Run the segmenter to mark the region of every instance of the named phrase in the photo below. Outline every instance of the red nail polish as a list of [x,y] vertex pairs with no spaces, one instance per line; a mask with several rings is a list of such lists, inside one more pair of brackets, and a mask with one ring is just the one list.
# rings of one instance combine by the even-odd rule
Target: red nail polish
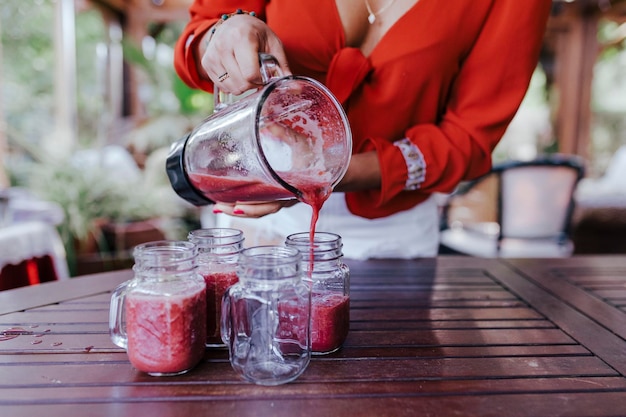
[[241,209],[234,209],[233,212],[233,214],[238,215],[242,215],[246,213]]
[[222,210],[215,208],[213,210],[214,215],[215,214],[223,213]]

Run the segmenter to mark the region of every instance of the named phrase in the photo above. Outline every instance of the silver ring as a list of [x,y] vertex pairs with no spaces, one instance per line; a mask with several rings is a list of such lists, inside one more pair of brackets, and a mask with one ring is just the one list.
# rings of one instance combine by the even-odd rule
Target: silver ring
[[219,82],[222,82],[228,78],[229,78],[229,76],[228,72],[226,72],[224,73],[218,77]]

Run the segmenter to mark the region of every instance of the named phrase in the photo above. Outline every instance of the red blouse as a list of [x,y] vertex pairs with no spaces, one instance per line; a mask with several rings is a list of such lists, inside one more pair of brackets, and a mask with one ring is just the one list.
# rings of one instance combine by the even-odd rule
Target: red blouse
[[[300,1],[288,0],[195,0],[190,9],[190,20],[176,47],[175,67],[182,80],[193,87],[212,92],[213,85],[199,77],[187,40],[193,33],[192,44],[224,13],[231,13],[237,8],[256,12],[282,40],[293,73],[314,78],[326,84],[343,104],[349,119],[353,135],[353,154],[376,149],[381,166],[382,184],[381,189],[346,193],[346,200],[351,213],[368,218],[382,217],[415,206],[434,192],[451,192],[460,181],[471,179],[488,172],[491,166],[491,154],[521,103],[536,65],[552,0],[420,0],[389,30],[369,56],[365,56],[356,48],[347,47],[335,0]],[[425,180],[417,191],[403,190],[408,177],[406,163],[400,150],[393,142],[408,137],[420,150],[426,163]]]

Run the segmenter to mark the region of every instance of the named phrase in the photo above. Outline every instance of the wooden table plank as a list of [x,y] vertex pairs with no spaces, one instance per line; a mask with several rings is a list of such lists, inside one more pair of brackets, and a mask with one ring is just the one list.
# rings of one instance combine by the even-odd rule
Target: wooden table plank
[[45,305],[79,298],[90,295],[109,292],[113,288],[120,283],[129,279],[132,277],[132,271],[128,270],[120,272],[118,271],[79,277],[61,281],[43,283],[38,285],[14,289],[10,290],[0,291],[0,315]]
[[107,384],[91,385],[80,390],[73,390],[66,387],[34,388],[24,389],[17,387],[4,390],[0,393],[8,398],[0,398],[3,404],[12,405],[32,403],[49,404],[57,404],[70,401],[75,402],[106,403],[113,398],[120,402],[158,402],[173,396],[180,402],[188,400],[225,401],[236,399],[247,401],[273,398],[277,400],[292,398],[305,398],[322,400],[326,398],[352,398],[356,401],[369,397],[394,397],[398,399],[409,397],[422,397],[448,395],[470,395],[474,393],[493,398],[498,395],[514,394],[518,395],[542,393],[569,395],[584,392],[604,393],[624,391],[625,387],[622,378],[590,377],[574,378],[534,378],[535,383],[530,385],[527,378],[511,378],[486,382],[470,379],[461,379],[452,383],[435,380],[414,381],[348,382],[333,382],[322,385],[300,382],[291,384],[287,387],[254,387],[247,384],[230,383],[194,384],[163,384],[123,385]]
[[420,415],[461,415],[467,417],[492,417],[553,416],[556,409],[560,417],[581,417],[581,410],[593,410],[592,416],[623,417],[623,409],[615,405],[623,404],[624,394],[620,392],[593,392],[558,393],[509,394],[480,396],[472,395],[448,395],[424,396],[414,391],[410,395],[399,396],[395,394],[344,398],[340,397],[323,398],[291,397],[267,397],[257,400],[247,400],[239,397],[213,400],[202,397],[183,400],[170,397],[163,397],[157,401],[144,401],[140,398],[124,401],[112,396],[103,402],[88,400],[67,404],[58,401],[54,404],[36,403],[26,408],[21,404],[4,406],[2,410],[12,417],[30,417],[34,415],[57,416],[88,415],[92,417],[127,416],[184,416],[188,415],[253,417],[264,416],[280,417],[307,416],[331,416],[335,417],[350,416],[413,417]]
[[[357,368],[351,360],[313,360],[298,382],[314,384],[368,382],[475,379],[480,380],[497,378],[568,377],[575,375],[579,377],[614,377],[620,374],[594,356],[572,356],[524,357],[512,356],[508,357],[486,358],[475,357],[467,358],[425,358],[417,357],[360,359]],[[136,371],[125,361],[105,362],[91,362],[71,363],[67,362],[18,364],[2,365],[3,378],[0,387],[5,388],[20,386],[27,388],[55,386],[71,388],[75,386],[90,385],[96,380],[98,384],[113,385],[135,384],[141,382],[203,384],[231,384],[241,382],[230,366],[229,361],[225,358],[220,360],[205,360],[195,370],[181,377],[172,377],[162,381],[157,381]],[[532,389],[533,381],[528,379],[528,390]],[[0,391],[0,403],[3,395]]]
[[[337,359],[344,358],[354,360],[354,358],[394,358],[415,357],[430,358],[463,357],[467,358],[476,357],[491,357],[495,358],[502,357],[593,356],[588,350],[580,345],[531,345],[527,346],[453,346],[433,347],[411,346],[386,346],[384,350],[377,347],[346,347],[332,354],[332,358]],[[0,354],[0,366],[9,364],[16,365],[32,363],[77,362],[105,362],[109,360],[120,361],[120,355],[127,361],[126,355],[121,349],[101,350],[95,348],[88,351],[66,352],[61,356],[59,350],[33,352],[29,351],[11,352],[6,351]],[[228,360],[228,352],[224,349],[212,351],[206,354],[206,360]],[[314,358],[315,361],[322,360],[318,358]]]
[[[487,393],[491,395],[499,394],[551,392],[549,393],[602,392],[626,390],[626,384],[623,378],[615,377],[543,378],[534,378],[531,386],[527,378],[512,378],[484,380],[475,379],[459,379],[451,383],[441,380],[402,381],[358,382],[349,381],[331,382],[321,385],[299,381],[279,387],[264,387],[241,383],[229,383],[185,384],[175,383],[122,385],[104,384],[93,384],[80,390],[70,390],[63,386],[48,387],[44,391],[40,388],[24,389],[16,387],[2,390],[7,399],[2,399],[4,403],[23,403],[36,398],[38,402],[51,404],[59,403],[60,399],[83,400],[105,402],[114,395],[115,399],[129,401],[165,398],[174,394],[182,400],[186,398],[222,399],[233,398],[250,399],[277,398],[291,396],[314,398],[323,398],[330,395],[337,397],[357,396],[361,398],[367,396],[423,396],[435,394],[456,394]],[[416,384],[420,385],[416,393]]]
[[[351,331],[345,343],[345,347],[378,347],[383,348],[389,346],[517,346],[525,346],[545,344],[556,345],[573,345],[578,343],[559,329],[509,329],[505,331],[498,329],[440,330],[402,330],[393,328],[387,331]],[[62,353],[70,351],[88,351],[95,348],[108,351],[115,348],[110,339],[108,333],[101,330],[97,333],[81,333],[77,331],[73,333],[59,333],[55,332],[31,334],[22,334],[8,340],[4,340],[0,346],[0,353],[48,351],[52,349]]]

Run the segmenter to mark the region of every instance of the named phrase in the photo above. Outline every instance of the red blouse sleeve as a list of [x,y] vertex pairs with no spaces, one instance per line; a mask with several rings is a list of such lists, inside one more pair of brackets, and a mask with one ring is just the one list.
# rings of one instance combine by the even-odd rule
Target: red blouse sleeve
[[551,7],[551,0],[527,0],[523,1],[495,1],[488,17],[485,21],[480,34],[463,63],[453,84],[441,121],[436,124],[419,124],[408,129],[405,136],[421,150],[425,164],[425,178],[418,191],[404,191],[404,185],[408,177],[405,161],[400,150],[386,139],[368,138],[357,151],[376,150],[381,164],[382,185],[380,190],[349,193],[347,199],[350,210],[355,214],[370,218],[382,217],[397,211],[407,209],[422,201],[433,192],[451,192],[461,181],[477,177],[488,172],[491,167],[491,154],[521,104],[538,61],[539,53]]
[[265,19],[265,7],[268,1],[258,0],[244,0],[240,1],[224,0],[195,0],[189,8],[190,19],[180,36],[175,46],[174,67],[181,80],[191,87],[209,92],[213,92],[213,85],[211,81],[201,77],[198,73],[195,59],[191,51],[195,50],[204,33],[224,14],[234,13],[236,9],[255,12],[259,18]]

